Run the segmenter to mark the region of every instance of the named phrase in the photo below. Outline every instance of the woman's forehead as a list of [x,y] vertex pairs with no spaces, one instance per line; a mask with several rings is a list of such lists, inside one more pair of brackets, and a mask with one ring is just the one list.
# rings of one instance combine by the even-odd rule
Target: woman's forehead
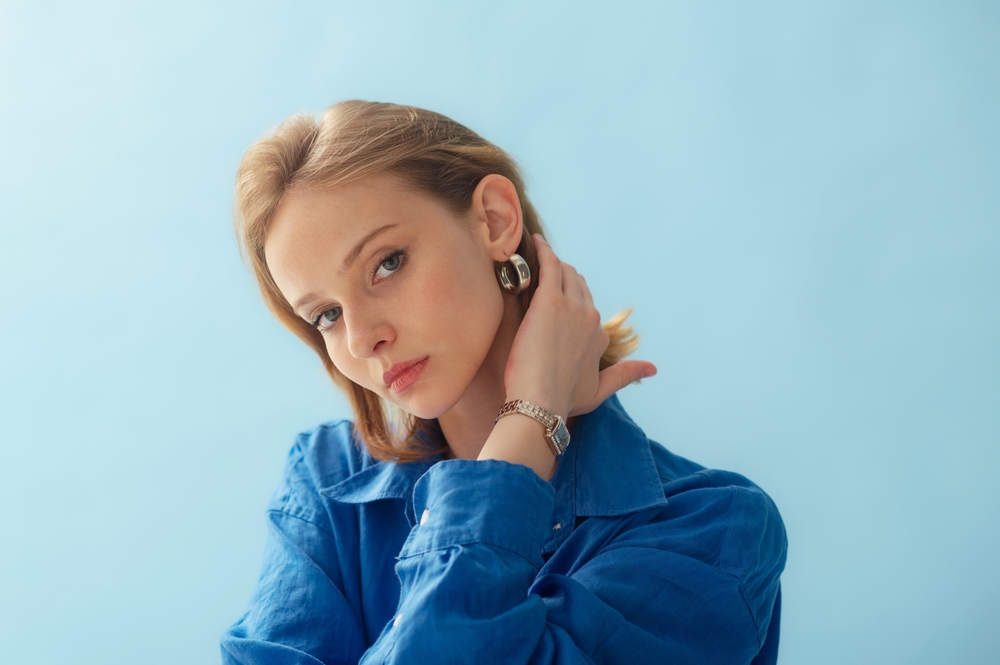
[[278,273],[310,274],[320,270],[328,271],[334,266],[342,273],[380,236],[401,231],[417,231],[424,233],[445,229],[457,229],[454,214],[438,201],[391,176],[372,176],[367,178],[332,187],[316,187],[296,186],[286,193],[274,214],[264,242],[265,259],[276,281],[281,281]]

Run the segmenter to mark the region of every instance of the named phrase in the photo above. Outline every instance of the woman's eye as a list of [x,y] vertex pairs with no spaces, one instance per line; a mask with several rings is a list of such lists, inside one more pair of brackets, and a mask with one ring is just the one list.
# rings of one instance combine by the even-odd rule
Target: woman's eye
[[398,270],[402,262],[402,252],[395,252],[387,256],[380,264],[374,276],[378,279],[384,279],[388,277]]
[[342,312],[342,308],[338,306],[329,309],[322,312],[313,320],[312,325],[315,328],[322,331],[335,324],[340,317]]

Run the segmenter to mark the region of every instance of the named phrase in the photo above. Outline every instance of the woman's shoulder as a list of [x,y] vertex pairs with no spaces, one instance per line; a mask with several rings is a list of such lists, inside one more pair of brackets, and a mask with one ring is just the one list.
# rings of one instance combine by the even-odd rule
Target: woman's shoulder
[[745,583],[756,584],[774,583],[784,566],[787,550],[787,535],[777,506],[764,490],[748,478],[736,472],[706,468],[671,452],[658,443],[650,441],[650,447],[667,502],[664,517],[674,525],[685,524],[689,530],[699,532],[703,538],[689,540],[682,546],[695,548],[692,555],[733,575]]
[[346,479],[373,465],[375,461],[364,447],[352,421],[344,419],[325,422],[297,435],[286,457],[282,478],[269,504],[269,510],[278,510],[291,513],[315,511],[326,502],[319,498],[321,491]]
[[649,440],[650,450],[666,497],[677,495],[683,492],[698,489],[717,489],[725,491],[740,489],[766,497],[767,496],[761,488],[748,478],[736,472],[709,468],[675,454],[659,443]]
[[731,471],[707,468],[674,453],[650,439],[649,445],[666,504],[643,515],[634,515],[633,529],[624,535],[622,544],[633,541],[661,551],[673,569],[704,580],[716,590],[726,587],[730,579],[733,591],[741,596],[753,618],[759,639],[763,644],[779,589],[779,579],[787,559],[787,534],[777,506],[764,490],[745,476]]
[[739,473],[707,468],[672,452],[647,436],[629,416],[616,397],[612,397],[591,414],[582,417],[578,424],[579,444],[576,454],[576,475],[586,476],[586,481],[575,485],[575,504],[593,515],[619,516],[606,524],[598,522],[596,528],[609,528],[616,534],[618,546],[629,544],[659,549],[668,554],[679,554],[746,582],[762,575],[762,583],[776,582],[777,573],[783,567],[787,545],[784,526],[776,505],[758,485]]

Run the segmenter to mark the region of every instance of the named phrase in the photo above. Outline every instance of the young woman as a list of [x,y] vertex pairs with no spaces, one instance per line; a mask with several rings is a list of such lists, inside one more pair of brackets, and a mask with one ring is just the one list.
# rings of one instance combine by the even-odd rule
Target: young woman
[[355,421],[327,423],[297,437],[267,514],[270,528],[263,568],[248,609],[221,639],[226,663],[775,663],[777,651],[780,599],[779,582],[787,544],[779,513],[767,495],[741,475],[705,469],[649,441],[627,415],[613,393],[656,370],[649,362],[622,360],[637,344],[621,315],[602,326],[585,280],[547,245],[514,162],[501,150],[447,117],[412,107],[352,101],[334,105],[318,120],[296,115],[248,150],[237,173],[236,229],[267,304],[278,319],[317,352],[330,375],[352,401]]

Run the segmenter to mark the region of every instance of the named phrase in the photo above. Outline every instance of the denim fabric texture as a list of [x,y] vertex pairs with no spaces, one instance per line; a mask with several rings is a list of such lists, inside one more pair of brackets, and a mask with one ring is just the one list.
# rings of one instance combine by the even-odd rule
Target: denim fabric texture
[[284,476],[268,507],[269,532],[261,573],[245,614],[222,636],[223,663],[480,663],[775,664],[781,615],[779,581],[788,548],[778,508],[762,490],[739,474],[702,468],[649,440],[613,397],[574,423],[570,446],[548,483],[527,467],[502,461],[430,458],[416,463],[398,464],[375,461],[355,441],[351,422],[328,423],[298,437],[289,455]]

